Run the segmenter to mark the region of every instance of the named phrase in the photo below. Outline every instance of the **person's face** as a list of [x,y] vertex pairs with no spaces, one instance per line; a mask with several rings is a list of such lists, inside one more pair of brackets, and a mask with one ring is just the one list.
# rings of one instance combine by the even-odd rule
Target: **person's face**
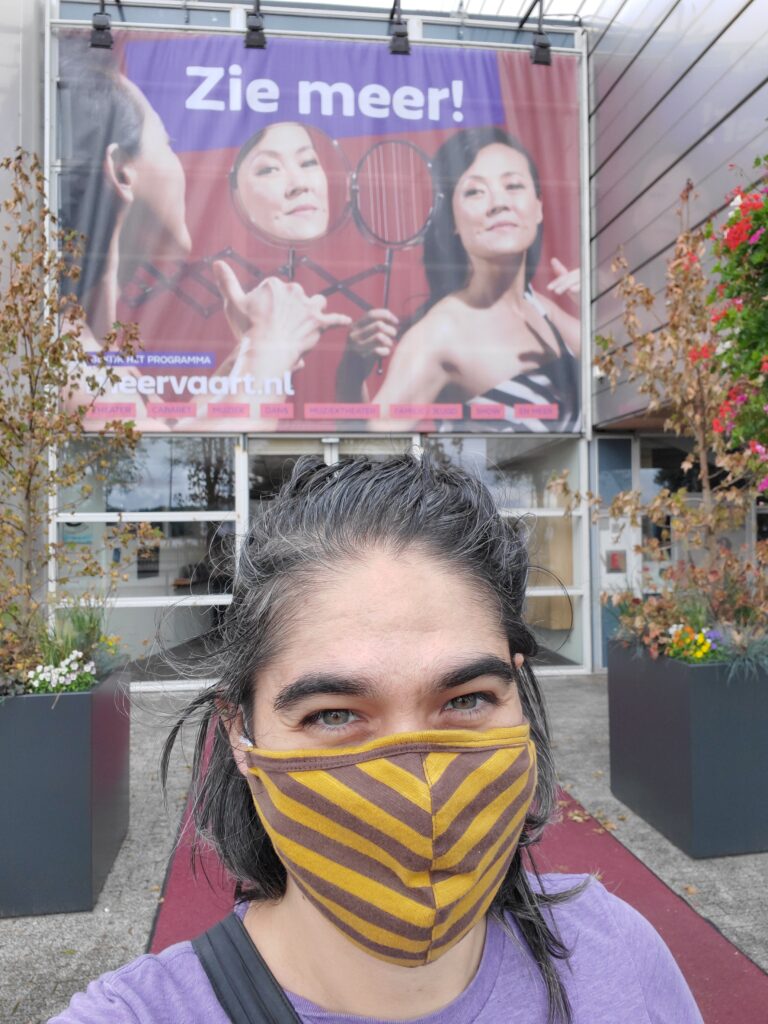
[[502,143],[493,143],[483,148],[470,166],[459,179],[454,190],[452,205],[456,230],[469,256],[484,259],[523,253],[529,249],[535,239],[538,226],[542,220],[542,202],[537,196],[527,159],[524,155]]
[[141,238],[148,258],[174,258],[186,255],[192,246],[185,215],[185,176],[180,160],[172,149],[163,123],[142,92],[132,83],[126,80],[126,84],[140,108],[143,120],[139,154],[130,160],[132,175],[133,201],[130,214],[133,219],[132,232],[137,241]]
[[309,133],[299,124],[285,123],[271,126],[259,141],[246,155],[237,170],[236,183],[240,202],[249,220],[257,230],[271,237],[287,241],[308,241],[326,234],[329,222],[328,181]]
[[521,725],[523,718],[507,641],[493,600],[484,601],[462,576],[416,550],[398,554],[374,550],[316,588],[301,604],[298,617],[291,617],[288,638],[283,649],[255,680],[254,710],[248,729],[257,747],[279,750],[355,745],[392,734],[435,729],[485,729]]

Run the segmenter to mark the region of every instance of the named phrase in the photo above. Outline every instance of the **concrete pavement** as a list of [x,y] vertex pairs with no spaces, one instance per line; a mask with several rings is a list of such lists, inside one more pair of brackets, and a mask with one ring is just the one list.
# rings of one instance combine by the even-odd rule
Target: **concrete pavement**
[[[159,790],[158,763],[160,748],[171,721],[182,700],[179,694],[161,695],[134,694],[131,733],[131,823],[128,836],[93,912],[0,921],[0,1021],[4,1024],[40,1024],[66,1005],[73,993],[85,987],[90,979],[144,953],[188,785],[191,750],[179,750],[172,766],[167,813]],[[616,823],[614,835],[756,963],[768,971],[768,854],[692,861],[611,796],[608,783],[607,700],[604,675],[544,678],[543,682],[552,718],[556,758],[562,783],[594,816]]]

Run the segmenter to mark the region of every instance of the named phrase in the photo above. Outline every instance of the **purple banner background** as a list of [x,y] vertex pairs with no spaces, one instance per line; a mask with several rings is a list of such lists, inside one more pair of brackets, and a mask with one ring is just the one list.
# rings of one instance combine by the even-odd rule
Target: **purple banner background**
[[[245,50],[241,37],[200,37],[127,42],[125,49],[126,71],[162,118],[176,152],[191,152],[239,146],[257,130],[275,121],[296,120],[318,127],[335,137],[413,133],[418,131],[505,123],[496,51],[417,47],[406,60],[390,54],[386,44],[270,39],[266,50]],[[345,85],[335,91],[300,89],[300,82]],[[188,68],[210,69],[189,75]],[[262,85],[247,87],[255,80],[262,80]]]

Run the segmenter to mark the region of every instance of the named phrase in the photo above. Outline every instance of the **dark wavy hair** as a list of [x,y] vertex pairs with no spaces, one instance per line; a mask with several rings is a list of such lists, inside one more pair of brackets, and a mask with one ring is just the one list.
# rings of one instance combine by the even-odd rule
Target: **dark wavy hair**
[[80,269],[79,279],[67,281],[68,287],[81,303],[103,275],[120,208],[119,199],[105,177],[104,165],[106,149],[115,142],[130,157],[140,153],[143,115],[118,68],[112,51],[90,48],[82,36],[63,36],[60,45],[59,92],[62,169],[59,180],[59,211],[62,228],[86,237],[78,262]]
[[254,690],[262,670],[290,638],[290,622],[300,612],[304,596],[346,562],[373,548],[386,549],[395,560],[402,552],[415,548],[467,579],[481,601],[494,601],[509,643],[510,657],[521,652],[526,660],[516,675],[520,698],[537,749],[538,779],[534,801],[525,821],[517,851],[492,907],[497,916],[512,913],[528,944],[548,992],[550,1021],[571,1021],[571,1010],[554,960],[566,960],[569,954],[542,912],[580,890],[551,895],[530,884],[521,853],[535,844],[556,810],[556,778],[552,760],[549,729],[542,694],[529,662],[537,652],[536,640],[522,617],[529,566],[524,527],[516,520],[501,516],[482,481],[425,453],[396,456],[380,462],[362,456],[328,466],[318,457],[302,457],[275,499],[261,504],[245,539],[236,566],[233,595],[204,669],[219,681],[195,697],[177,721],[162,750],[161,777],[165,786],[173,744],[186,723],[198,724],[193,766],[194,848],[208,842],[237,882],[237,895],[255,900],[280,899],[285,892],[286,873],[255,809],[249,786],[236,767],[223,715],[233,715],[241,708],[245,722],[252,720]]
[[[489,145],[500,144],[507,146],[525,157],[532,177],[537,197],[541,195],[540,181],[537,168],[530,154],[520,141],[501,128],[488,126],[460,130],[450,137],[437,151],[432,161],[433,183],[438,199],[435,213],[425,235],[423,250],[423,261],[430,292],[429,298],[422,311],[422,315],[441,299],[466,285],[469,272],[469,258],[462,242],[457,233],[453,211],[453,198],[457,182],[473,163],[481,151]],[[536,236],[526,255],[525,288],[530,285],[540,260],[543,224],[539,224]]]

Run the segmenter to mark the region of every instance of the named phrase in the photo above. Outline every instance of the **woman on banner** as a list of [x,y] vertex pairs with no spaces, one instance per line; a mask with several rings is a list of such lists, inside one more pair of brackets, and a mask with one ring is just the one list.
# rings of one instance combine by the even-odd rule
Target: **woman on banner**
[[[185,218],[185,178],[181,162],[171,147],[164,125],[140,89],[116,69],[111,52],[87,47],[82,40],[64,36],[61,47],[62,114],[64,147],[60,185],[62,225],[85,237],[78,278],[70,283],[85,315],[80,332],[86,351],[99,352],[116,319],[119,293],[143,261],[183,260],[190,251],[191,241]],[[214,274],[236,344],[221,369],[236,393],[247,373],[255,379],[279,378],[295,369],[326,328],[349,324],[349,317],[326,313],[324,296],[307,297],[300,285],[271,278],[246,294],[228,264],[214,263]],[[166,422],[149,416],[144,399],[132,384],[125,388],[136,407],[137,428],[156,431],[168,429]],[[116,368],[121,380],[140,377],[135,367]],[[258,422],[258,416],[249,418],[249,426],[274,430],[275,420]],[[92,399],[85,386],[72,400],[87,407]],[[197,405],[210,399],[191,396],[188,401]]]
[[261,235],[272,241],[288,245],[316,240],[327,233],[330,221],[330,204],[328,176],[309,131],[304,125],[294,122],[279,122],[261,129],[242,146],[235,160],[230,176],[230,185],[235,204],[248,224]]
[[[425,236],[423,258],[430,296],[422,311],[403,332],[397,317],[389,310],[373,309],[353,326],[338,377],[338,397],[351,401],[367,400],[365,382],[376,360],[392,355],[385,381],[375,396],[385,418],[368,424],[374,430],[408,429],[408,422],[385,419],[390,404],[465,402],[465,419],[478,417],[492,430],[500,420],[483,416],[483,405],[504,408],[500,428],[518,431],[575,431],[580,423],[579,319],[564,311],[553,299],[534,292],[531,283],[539,263],[544,215],[537,167],[520,142],[498,127],[460,130],[442,145],[433,159],[433,181],[440,200]],[[579,294],[579,273],[551,260],[556,277],[548,287],[552,294]],[[529,416],[516,418],[515,407],[525,406]],[[544,418],[535,417],[536,406],[547,409]]]
[[192,699],[165,745],[165,767],[181,728],[198,727],[191,798],[197,842],[212,843],[238,887],[234,912],[202,937],[141,957],[91,983],[51,1024],[227,1024],[380,1024],[409,1021],[428,1024],[701,1024],[701,1017],[670,952],[645,918],[589,876],[537,874],[529,854],[557,809],[557,785],[543,695],[531,665],[537,642],[522,616],[529,564],[519,523],[500,514],[484,484],[456,467],[441,465],[425,452],[378,461],[362,457],[327,466],[317,457],[303,457],[276,498],[259,506],[237,562],[234,593],[205,673],[218,681]]

